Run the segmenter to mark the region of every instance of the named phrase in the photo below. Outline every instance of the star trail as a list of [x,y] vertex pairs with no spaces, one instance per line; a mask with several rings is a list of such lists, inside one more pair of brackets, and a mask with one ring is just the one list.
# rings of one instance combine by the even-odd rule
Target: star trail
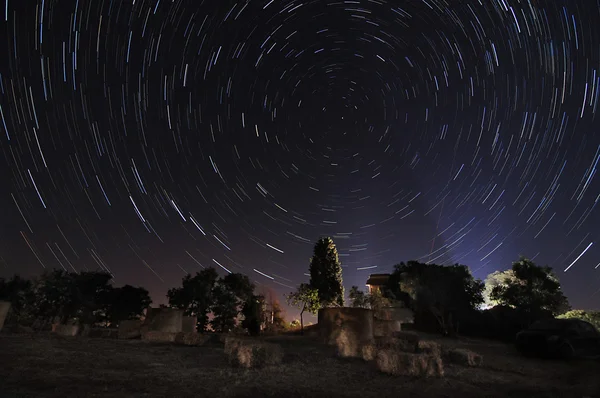
[[600,90],[600,3],[595,0],[406,0],[301,1],[153,0],[0,0],[0,206],[0,274],[34,275],[46,269],[108,270],[116,282],[147,286],[158,303],[185,273],[213,266],[221,273],[239,272],[282,293],[305,281],[313,244],[321,235],[331,236],[339,247],[346,285],[364,285],[370,272],[389,272],[393,264],[411,259],[447,264],[459,262],[470,266],[477,278],[506,268],[522,254],[556,270],[574,307],[598,307],[600,249],[599,182],[600,141],[597,112]]

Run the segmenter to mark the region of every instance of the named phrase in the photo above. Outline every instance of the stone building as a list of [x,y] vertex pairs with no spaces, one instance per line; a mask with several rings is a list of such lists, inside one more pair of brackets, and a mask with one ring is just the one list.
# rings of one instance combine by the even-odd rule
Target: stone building
[[390,276],[390,274],[371,274],[367,280],[366,285],[368,289],[368,293],[373,293],[376,291],[381,291],[382,287],[386,286]]

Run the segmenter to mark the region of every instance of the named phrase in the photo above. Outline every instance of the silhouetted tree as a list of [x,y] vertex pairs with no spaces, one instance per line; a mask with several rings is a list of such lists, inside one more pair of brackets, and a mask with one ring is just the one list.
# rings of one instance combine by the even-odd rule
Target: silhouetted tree
[[337,249],[332,239],[327,237],[319,239],[315,245],[313,255],[310,262],[310,286],[318,291],[320,304],[323,308],[331,305],[340,306],[344,306],[344,290],[342,276],[342,268],[339,259]]
[[208,268],[196,273],[196,276],[186,275],[182,280],[182,287],[170,289],[167,294],[169,303],[172,307],[185,310],[185,314],[189,316],[197,316],[197,329],[201,332],[205,331],[208,324],[208,315],[214,302],[213,292],[218,276],[217,271],[213,268]]
[[555,316],[570,310],[568,300],[561,290],[560,282],[550,267],[542,267],[525,258],[521,258],[518,262],[513,263],[512,270],[514,277],[509,279],[503,284],[498,285],[493,288],[490,296],[491,300],[496,300],[499,304],[508,306],[519,309],[528,314],[532,323],[541,313],[546,312],[550,313]]
[[105,309],[105,315],[108,321],[113,325],[118,325],[121,321],[135,319],[139,319],[143,313],[145,309],[149,307],[152,301],[147,290],[141,287],[137,288],[129,285],[125,285],[122,287],[112,289],[109,296],[108,304]]
[[0,300],[11,302],[11,319],[17,323],[21,323],[24,319],[29,318],[33,310],[34,300],[33,290],[31,281],[23,278],[18,275],[15,275],[7,281],[3,278],[0,278]]
[[243,305],[242,314],[244,318],[242,321],[242,327],[246,329],[251,336],[256,336],[260,334],[261,326],[262,321],[264,317],[263,311],[264,305],[264,297],[252,295],[246,301]]
[[320,307],[319,295],[317,290],[308,284],[302,283],[304,284],[299,285],[298,289],[286,296],[288,304],[301,309],[300,316],[301,333],[303,334],[303,313],[307,311],[312,314],[316,314]]
[[410,296],[412,306],[415,312],[415,323],[422,321],[427,314],[432,315],[437,322],[440,330],[445,335],[455,333],[458,328],[458,321],[476,309],[482,302],[483,283],[479,280],[474,279],[468,268],[462,265],[444,266],[433,264],[425,264],[410,260],[407,264],[402,263],[396,266],[394,273],[399,281],[399,290],[406,293]]
[[236,325],[236,319],[242,308],[243,304],[253,296],[254,286],[246,275],[235,273],[231,273],[218,280],[213,290],[213,303],[212,307],[213,319],[211,323],[215,330],[221,332],[230,332]]
[[349,292],[349,298],[351,303],[351,307],[364,308],[370,308],[369,301],[369,295],[359,289],[358,286],[352,286]]
[[112,287],[109,283],[112,278],[110,274],[103,272],[83,272],[79,273],[70,273],[72,284],[72,293],[71,304],[74,309],[74,315],[80,324],[90,325],[98,321],[102,311],[111,300]]

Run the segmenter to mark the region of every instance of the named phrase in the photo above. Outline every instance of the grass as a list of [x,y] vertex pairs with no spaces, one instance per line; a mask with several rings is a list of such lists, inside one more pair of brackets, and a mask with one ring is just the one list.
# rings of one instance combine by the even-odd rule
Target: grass
[[335,349],[320,344],[310,337],[294,336],[278,336],[263,339],[281,345],[285,352],[283,364],[259,369],[242,369],[229,366],[222,344],[213,343],[200,347],[148,343],[138,340],[127,341],[95,338],[68,338],[45,334],[0,334],[0,398],[17,397],[271,397],[293,398],[298,397],[448,397],[600,397],[600,361],[554,362],[520,357],[509,345],[481,340],[437,340],[448,348],[467,348],[484,356],[482,368],[471,368],[445,363],[445,378],[429,379],[391,376],[379,373],[374,365],[361,360],[335,358]]

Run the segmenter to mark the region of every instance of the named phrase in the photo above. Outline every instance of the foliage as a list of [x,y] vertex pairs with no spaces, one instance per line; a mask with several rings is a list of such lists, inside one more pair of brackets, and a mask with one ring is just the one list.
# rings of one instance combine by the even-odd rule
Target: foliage
[[212,328],[217,332],[226,333],[231,331],[236,325],[236,318],[239,312],[238,307],[238,300],[234,293],[229,290],[226,286],[219,282],[213,289],[213,301],[212,308],[213,318],[211,321]]
[[76,306],[73,300],[73,293],[74,285],[72,275],[65,271],[61,270],[52,270],[41,275],[34,285],[35,304],[34,315],[46,319],[54,320],[57,317],[63,322],[76,315]]
[[269,288],[262,288],[265,304],[264,313],[264,320],[265,330],[268,332],[279,332],[287,329],[289,325],[286,323],[284,311],[277,297],[277,293],[273,290]]
[[108,304],[105,309],[105,314],[108,321],[113,325],[118,325],[120,321],[140,318],[146,308],[149,307],[152,301],[147,290],[141,287],[137,288],[129,285],[124,285],[123,287],[111,289]]
[[219,279],[213,289],[213,303],[212,307],[213,319],[211,322],[214,330],[220,332],[230,332],[236,325],[236,319],[244,303],[251,299],[253,295],[254,286],[246,275],[235,273],[231,273]]
[[182,287],[170,289],[167,294],[169,304],[173,307],[185,310],[185,314],[189,316],[197,316],[197,327],[200,332],[205,331],[208,324],[208,315],[211,310],[213,302],[213,292],[218,276],[217,271],[213,268],[208,268],[196,273],[196,276],[186,275],[182,280]]
[[445,335],[457,332],[459,320],[473,311],[483,300],[482,293],[484,285],[481,281],[474,279],[468,268],[463,265],[443,266],[435,264],[425,264],[410,260],[407,264],[403,263],[396,265],[394,273],[399,285],[398,289],[402,292],[406,292],[410,298],[411,304],[415,313],[415,324],[423,323],[427,316],[434,316],[440,331]]
[[322,238],[314,245],[314,252],[310,262],[310,286],[318,291],[320,304],[324,307],[333,305],[340,306],[344,306],[344,292],[342,276],[342,268],[339,259],[337,249],[332,239],[328,238]]
[[496,300],[499,304],[506,305],[513,308],[518,308],[528,313],[532,321],[542,312],[548,312],[557,315],[570,309],[567,298],[562,292],[560,282],[550,267],[542,267],[525,258],[522,258],[513,264],[512,269],[514,277],[507,280],[502,284],[493,287],[490,296],[490,300]]
[[15,275],[7,281],[4,278],[0,278],[0,300],[11,302],[11,315],[12,319],[19,323],[21,322],[31,314],[32,308],[34,301],[32,285],[31,281],[23,278],[18,275]]
[[513,270],[511,269],[504,271],[496,271],[488,275],[485,280],[485,285],[483,295],[484,299],[483,308],[490,308],[501,304],[500,300],[496,299],[492,299],[492,290],[498,286],[503,287],[509,286],[508,285],[515,282],[517,278],[516,277]]
[[557,318],[566,319],[578,319],[589,322],[596,327],[596,329],[600,331],[600,311],[575,310],[572,310],[558,316]]
[[248,333],[252,336],[256,336],[260,334],[262,320],[264,319],[264,315],[263,311],[264,305],[264,297],[260,296],[252,295],[246,301],[243,306],[242,310],[242,314],[244,318],[242,322],[242,327],[248,330]]
[[368,303],[369,308],[371,308],[376,316],[381,316],[380,311],[385,307],[391,306],[392,302],[389,298],[385,297],[381,291],[378,289],[371,292],[367,297]]
[[83,272],[70,274],[72,286],[71,294],[72,292],[71,302],[73,313],[69,314],[77,318],[80,324],[93,324],[100,319],[102,309],[106,308],[106,304],[110,302],[110,296],[112,287],[109,283],[112,278],[110,274],[102,272]]
[[349,292],[349,298],[351,303],[351,307],[364,308],[369,308],[369,297],[366,293],[362,291],[356,286],[352,286]]
[[291,292],[286,298],[289,305],[301,309],[300,316],[300,323],[302,334],[303,332],[303,313],[306,311],[315,315],[321,306],[320,303],[318,290],[312,287],[308,284],[302,283],[299,286],[295,292]]

